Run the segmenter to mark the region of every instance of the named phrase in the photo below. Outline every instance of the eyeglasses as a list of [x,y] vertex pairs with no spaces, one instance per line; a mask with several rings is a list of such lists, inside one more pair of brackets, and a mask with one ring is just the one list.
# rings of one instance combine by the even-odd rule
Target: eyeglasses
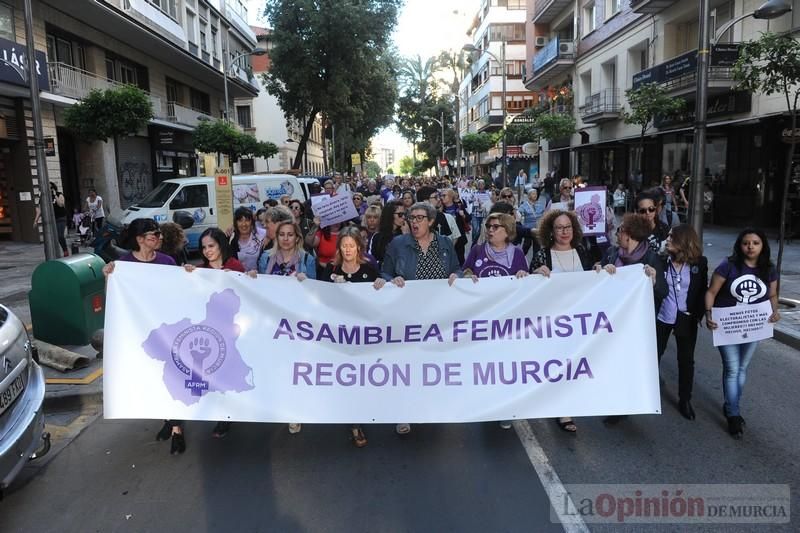
[[654,207],[650,207],[646,208],[641,208],[636,211],[640,214],[654,213],[656,210],[656,208]]
[[397,211],[393,214],[396,216],[404,217],[406,213],[404,212],[406,211]]
[[569,232],[573,230],[573,226],[571,225],[567,225],[565,226],[554,226],[554,231],[563,233],[565,232]]
[[153,231],[147,232],[142,235],[142,237],[146,238],[150,236],[157,237],[155,238],[160,238],[162,237],[162,233],[160,230],[157,230]]
[[485,226],[488,232],[489,231],[495,231],[499,229],[505,227],[501,224],[494,224],[486,223]]
[[409,221],[416,222],[421,222],[426,219],[429,218],[425,215],[410,215],[407,217]]
[[561,187],[561,189],[571,189],[574,187],[570,186],[565,186]]
[[301,208],[301,206],[297,204],[295,204],[291,206],[292,211],[293,210],[300,210]]
[[513,198],[513,194],[504,194],[500,196],[502,197],[500,198]]

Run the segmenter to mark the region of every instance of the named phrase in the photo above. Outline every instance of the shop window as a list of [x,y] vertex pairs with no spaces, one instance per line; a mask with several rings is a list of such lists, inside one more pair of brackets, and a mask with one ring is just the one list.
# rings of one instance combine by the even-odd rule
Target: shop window
[[15,41],[14,20],[14,13],[12,7],[3,3],[0,3],[0,37],[13,41]]
[[246,159],[241,159],[240,161],[241,173],[251,173],[255,172],[255,160],[251,158]]
[[208,197],[208,189],[206,185],[195,185],[182,188],[170,203],[169,210],[176,210],[203,207],[209,206]]

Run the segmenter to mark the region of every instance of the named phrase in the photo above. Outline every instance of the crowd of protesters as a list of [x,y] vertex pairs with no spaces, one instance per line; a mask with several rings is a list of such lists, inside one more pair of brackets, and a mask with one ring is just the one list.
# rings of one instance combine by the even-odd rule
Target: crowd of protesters
[[[779,321],[776,287],[777,274],[770,258],[769,244],[762,230],[745,228],[734,242],[732,254],[713,271],[709,285],[707,261],[697,234],[691,226],[681,222],[680,211],[688,206],[683,188],[676,188],[670,175],[649,189],[617,187],[605,197],[606,225],[600,235],[585,236],[574,208],[575,191],[589,184],[580,176],[558,180],[553,172],[540,180],[521,171],[510,188],[497,180],[442,177],[354,177],[337,175],[323,182],[316,193],[328,195],[351,194],[357,218],[325,226],[314,214],[311,203],[285,197],[265,204],[256,214],[246,207],[235,210],[233,228],[207,230],[201,238],[202,266],[257,275],[279,275],[337,283],[368,282],[378,291],[388,282],[402,288],[408,280],[472,278],[473,282],[488,276],[552,276],[567,272],[592,271],[614,275],[619,267],[639,264],[653,285],[656,343],[659,362],[672,335],[676,341],[679,380],[678,411],[689,421],[696,417],[691,401],[694,376],[694,354],[698,328],[704,319],[709,330],[717,327],[712,308],[770,301],[773,312],[768,321]],[[748,368],[758,342],[718,347],[722,358],[723,410],[731,437],[742,438],[744,425],[740,406]],[[127,236],[132,252],[119,260],[176,265],[176,259],[159,251],[164,235],[152,220],[137,219],[128,227]],[[186,449],[181,421],[166,421],[157,439],[173,438],[172,453],[181,453]],[[357,448],[367,445],[362,426],[350,426],[351,437]],[[559,428],[576,434],[578,426],[570,416],[557,419]],[[749,293],[761,295],[743,302],[738,287],[745,280],[753,286]],[[231,425],[222,421],[213,429],[215,438],[227,434]],[[401,435],[411,432],[410,424],[398,423],[395,431]],[[615,416],[604,419],[612,425],[628,417]],[[301,431],[300,423],[288,425],[291,434]],[[500,426],[508,430],[510,423],[503,420]],[[113,273],[113,262],[103,272]]]

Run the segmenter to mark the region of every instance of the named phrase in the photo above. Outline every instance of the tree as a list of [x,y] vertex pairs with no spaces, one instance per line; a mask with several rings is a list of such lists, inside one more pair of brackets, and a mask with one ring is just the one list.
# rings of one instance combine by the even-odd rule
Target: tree
[[496,134],[483,133],[472,133],[464,135],[461,139],[463,149],[468,154],[474,153],[480,156],[480,153],[487,151],[497,143],[498,137]]
[[120,87],[114,87],[104,90],[93,90],[80,102],[64,111],[65,124],[78,138],[86,142],[102,141],[106,142],[110,138],[134,134],[146,127],[148,123],[153,117],[152,103],[148,95],[142,90],[132,85],[127,85]]
[[576,122],[572,115],[564,113],[542,113],[536,119],[534,123],[535,129],[538,130],[540,138],[550,141],[570,136],[576,132]]
[[785,170],[780,218],[779,237],[779,247],[776,267],[779,275],[778,288],[780,290],[780,275],[785,244],[789,186],[791,179],[792,167],[795,151],[795,146],[798,141],[797,116],[800,99],[800,43],[789,34],[763,33],[758,40],[746,42],[741,46],[738,60],[734,67],[734,77],[738,82],[740,88],[753,93],[761,93],[766,95],[779,94],[784,98],[790,117],[790,133]]
[[431,121],[424,117],[433,115],[439,118],[439,111],[431,108],[437,107],[439,86],[434,77],[440,66],[436,58],[432,57],[424,60],[419,55],[414,58],[405,58],[400,61],[400,66],[398,70],[398,87],[400,94],[398,101],[396,117],[396,123],[399,133],[413,145],[412,157],[416,164],[418,144],[429,145],[429,139],[420,141],[420,137],[424,137],[424,132]]
[[[449,91],[453,100],[454,118],[453,124],[456,128],[460,128],[461,121],[460,114],[460,108],[461,104],[460,100],[459,91],[461,81],[466,77],[468,70],[467,58],[463,51],[454,52],[452,51],[446,51],[439,54],[438,63],[441,68],[449,70],[453,76],[449,84]],[[457,169],[460,169],[460,164],[462,156],[461,136],[457,134],[455,136]]]
[[196,150],[201,152],[223,154],[227,155],[231,164],[235,162],[242,156],[270,158],[278,153],[278,149],[276,145],[270,142],[258,141],[254,136],[240,132],[231,124],[221,120],[214,121],[202,121],[193,133],[193,144]]
[[381,174],[382,170],[380,166],[377,162],[371,160],[365,162],[364,167],[364,171],[370,176],[377,176]]
[[272,29],[271,69],[263,77],[268,92],[275,96],[287,119],[301,124],[303,131],[293,167],[299,168],[317,115],[322,114],[328,123],[335,125],[337,150],[364,148],[374,133],[391,122],[394,108],[396,68],[390,39],[402,0],[267,0],[264,13]]
[[[665,116],[679,112],[684,107],[685,103],[683,99],[669,96],[663,86],[656,83],[646,83],[634,89],[629,89],[625,92],[631,111],[623,111],[624,123],[638,125],[640,129],[639,157],[643,158],[644,148],[644,141],[646,133],[658,116]],[[640,160],[640,170],[644,171]]]

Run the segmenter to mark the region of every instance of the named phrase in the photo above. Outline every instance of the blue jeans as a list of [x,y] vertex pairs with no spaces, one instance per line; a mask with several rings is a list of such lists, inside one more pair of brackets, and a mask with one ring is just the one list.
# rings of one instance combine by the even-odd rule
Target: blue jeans
[[472,236],[471,237],[471,245],[474,246],[480,236],[481,228],[482,222],[483,224],[484,217],[480,217],[473,215],[471,219]]
[[757,348],[758,342],[743,343],[745,344],[718,346],[722,358],[723,366],[723,389],[725,401],[724,408],[727,417],[740,416],[740,410],[739,405],[746,379],[747,368]]

